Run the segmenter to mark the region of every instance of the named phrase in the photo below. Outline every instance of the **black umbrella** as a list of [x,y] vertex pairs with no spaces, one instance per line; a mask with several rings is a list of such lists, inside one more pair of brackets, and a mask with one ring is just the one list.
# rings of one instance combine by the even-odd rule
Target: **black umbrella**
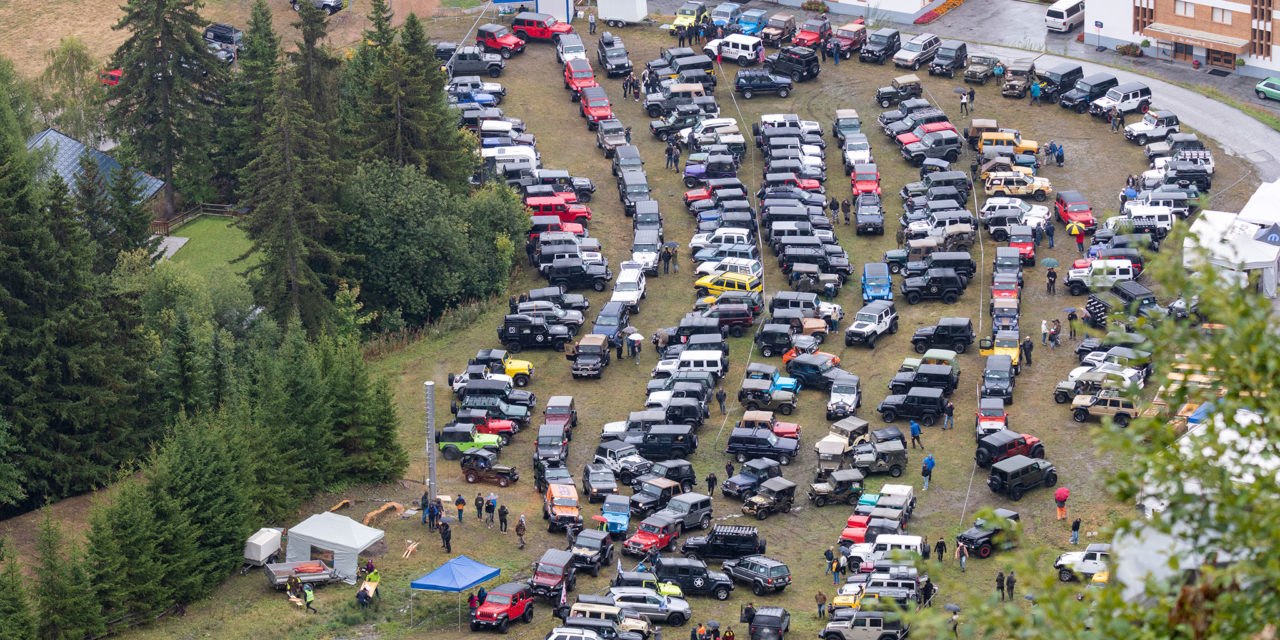
[[663,248],[680,248],[680,243],[673,241],[668,241],[663,244]]
[[962,609],[957,605],[948,603],[943,606],[944,609],[950,612],[959,613]]

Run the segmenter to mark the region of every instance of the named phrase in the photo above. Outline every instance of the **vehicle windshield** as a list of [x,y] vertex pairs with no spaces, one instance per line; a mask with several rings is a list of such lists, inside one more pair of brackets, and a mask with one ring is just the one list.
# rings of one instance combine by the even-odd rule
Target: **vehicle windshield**
[[828,359],[817,366],[817,371],[820,373],[824,373],[836,367],[835,366],[832,361]]
[[615,286],[615,291],[626,292],[630,292],[639,291],[639,286],[638,281],[630,280],[632,281],[619,281]]
[[882,286],[890,284],[891,280],[889,276],[880,275],[882,276],[868,276],[866,280],[868,284]]
[[1028,233],[1026,234],[1018,234],[1010,235],[1009,241],[1012,243],[1033,243],[1033,235]]
[[782,19],[775,18],[771,18],[768,22],[768,27],[781,28],[785,28],[788,23],[786,20]]
[[547,15],[545,18],[545,27],[549,28],[555,26],[559,21],[553,16]]
[[1009,69],[1008,74],[1012,77],[1027,77],[1029,70],[1027,69]]
[[658,251],[658,247],[656,243],[638,243],[633,245],[632,250],[633,253],[655,253]]
[[639,213],[634,216],[634,220],[637,222],[644,223],[661,222],[660,214],[656,213]]
[[612,48],[605,51],[605,55],[607,59],[625,58],[627,54],[626,49],[616,48]]
[[1072,212],[1085,212],[1090,211],[1090,206],[1085,203],[1078,203],[1076,204],[1071,204],[1066,207],[1066,210]]
[[947,48],[941,48],[938,52],[938,58],[946,60],[947,59],[951,59],[955,57],[957,52],[955,49]]
[[556,405],[552,406],[548,406],[545,410],[544,413],[549,416],[566,416],[571,415],[572,412],[569,406],[565,405]]
[[589,482],[614,482],[614,476],[611,472],[596,471],[589,473]]
[[496,604],[502,606],[510,605],[511,599],[510,594],[494,593],[489,593],[485,600],[485,604]]
[[632,194],[643,193],[647,194],[649,191],[647,184],[630,184],[632,185],[627,185],[626,189],[627,193]]
[[542,436],[536,439],[539,446],[559,446],[563,441],[560,437],[554,436]]
[[696,10],[691,7],[682,7],[676,12],[682,16],[692,16],[696,15]]
[[1089,93],[1092,89],[1092,85],[1088,84],[1082,80],[1077,82],[1075,86],[1075,90],[1085,93]]
[[770,446],[777,446],[779,441],[777,436],[771,433],[765,438]]
[[602,314],[596,318],[596,326],[611,327],[619,326],[621,318],[618,316],[609,316]]
[[564,507],[578,507],[577,499],[566,497],[561,497],[553,499],[553,506]]
[[932,132],[924,135],[921,139],[923,143],[930,146],[941,143],[944,137],[942,133],[938,132]]
[[633,456],[638,456],[638,449],[633,445],[629,445],[624,448],[619,448],[614,450],[614,455],[616,459],[621,459]]
[[922,50],[922,43],[917,42],[913,41],[909,41],[901,48],[905,51],[912,52],[918,52]]
[[718,8],[712,11],[713,18],[718,19],[728,19],[732,14],[732,10],[725,8]]
[[647,483],[642,486],[640,493],[655,497],[660,496],[661,492],[662,491],[651,483]]
[[1111,89],[1105,94],[1105,98],[1111,101],[1117,102],[1121,102],[1122,95],[1119,91],[1115,89]]
[[[572,77],[576,79],[584,79],[593,77],[593,72],[590,70],[577,70],[572,72]],[[622,127],[618,127],[619,130]]]
[[562,575],[563,571],[563,567],[544,563],[538,563],[535,569],[535,573],[556,576]]
[[845,147],[845,151],[854,151],[869,150],[870,146],[868,141],[853,141],[847,143]]
[[831,390],[832,395],[844,394],[847,395],[853,395],[857,393],[857,386],[850,384],[834,384]]
[[564,53],[581,53],[585,51],[584,45],[576,44],[572,44],[564,46]]
[[661,527],[655,525],[650,523],[642,523],[639,527],[639,531],[643,532],[657,535],[662,533]]
[[1009,379],[1009,371],[1001,369],[999,370],[989,370],[984,373],[984,378],[988,380],[1002,381]]
[[629,515],[629,508],[627,504],[623,503],[606,503],[603,508],[603,513],[608,514],[612,514]]
[[1019,345],[1019,340],[1016,338],[997,338],[994,342],[995,347],[1000,348],[1017,348]]
[[806,31],[816,32],[820,31],[822,27],[822,23],[817,21],[806,21],[801,28],[801,30]]
[[860,181],[877,181],[879,177],[878,173],[872,172],[860,172],[855,174],[855,180]]
[[603,108],[609,106],[609,100],[605,97],[599,97],[597,98],[591,98],[587,100],[587,107],[592,108]]
[[856,31],[850,30],[840,29],[835,32],[838,36],[852,39],[856,37]]
[[490,31],[490,35],[495,38],[500,38],[506,36],[511,32],[505,27],[498,27]]
[[854,321],[856,324],[857,322],[874,323],[876,320],[876,316],[873,314],[860,312],[856,314]]
[[872,34],[869,39],[870,43],[874,45],[882,45],[888,43],[888,37],[883,35],[877,34]]
[[574,546],[597,550],[601,548],[602,539],[593,537],[586,537],[580,536],[576,538],[575,537]]

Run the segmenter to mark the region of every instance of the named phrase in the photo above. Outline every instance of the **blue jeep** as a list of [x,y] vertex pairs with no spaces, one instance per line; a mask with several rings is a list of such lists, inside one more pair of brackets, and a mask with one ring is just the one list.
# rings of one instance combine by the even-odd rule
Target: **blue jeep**
[[745,35],[758,36],[767,23],[766,10],[760,9],[752,9],[744,11],[738,19],[737,23],[741,29],[741,33]]
[[606,528],[609,533],[614,535],[615,539],[625,538],[629,527],[630,511],[630,498],[616,494],[606,496],[601,515],[607,520]]
[[862,300],[866,303],[876,300],[893,301],[893,291],[892,280],[889,267],[886,263],[881,262],[865,263],[861,282],[862,286]]
[[775,393],[780,390],[798,393],[800,389],[800,382],[795,378],[782,375],[776,366],[763,363],[752,363],[748,365],[744,379],[757,379],[771,381],[770,394]]

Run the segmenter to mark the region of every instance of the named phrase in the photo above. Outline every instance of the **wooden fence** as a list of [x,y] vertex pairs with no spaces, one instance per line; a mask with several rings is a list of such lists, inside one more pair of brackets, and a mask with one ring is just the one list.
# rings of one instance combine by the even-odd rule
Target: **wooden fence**
[[200,203],[172,218],[165,220],[157,218],[149,225],[149,234],[167,236],[181,227],[203,216],[240,217],[241,213],[235,210],[233,206],[228,204],[220,204]]

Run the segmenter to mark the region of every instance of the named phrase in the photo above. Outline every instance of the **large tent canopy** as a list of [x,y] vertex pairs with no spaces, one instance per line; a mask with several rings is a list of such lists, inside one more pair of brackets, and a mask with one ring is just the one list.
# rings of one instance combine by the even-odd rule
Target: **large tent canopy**
[[349,583],[354,583],[358,572],[358,556],[385,536],[383,531],[363,525],[352,519],[329,511],[311,516],[288,531],[287,562],[297,562],[319,559],[331,562],[337,574]]
[[473,560],[465,556],[458,556],[435,570],[411,582],[411,589],[418,590],[456,592],[464,591],[498,576],[501,571],[497,568],[488,566]]

